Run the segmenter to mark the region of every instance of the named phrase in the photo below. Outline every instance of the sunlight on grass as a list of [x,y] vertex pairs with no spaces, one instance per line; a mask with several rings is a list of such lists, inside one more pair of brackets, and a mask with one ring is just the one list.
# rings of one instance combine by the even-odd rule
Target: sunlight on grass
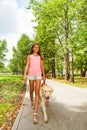
[[75,78],[75,82],[73,83],[72,83],[69,81],[64,80],[64,78],[62,77],[57,77],[55,80],[54,78],[51,80],[59,81],[57,82],[63,83],[77,87],[82,88],[87,88],[87,77],[81,77],[83,78],[79,77],[76,76]]

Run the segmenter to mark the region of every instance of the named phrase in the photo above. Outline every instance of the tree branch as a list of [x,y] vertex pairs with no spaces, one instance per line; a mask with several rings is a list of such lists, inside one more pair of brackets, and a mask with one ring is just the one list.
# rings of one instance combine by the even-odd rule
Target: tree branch
[[65,53],[63,47],[63,45],[58,33],[57,32],[58,39],[60,43],[62,50],[64,56],[65,58]]

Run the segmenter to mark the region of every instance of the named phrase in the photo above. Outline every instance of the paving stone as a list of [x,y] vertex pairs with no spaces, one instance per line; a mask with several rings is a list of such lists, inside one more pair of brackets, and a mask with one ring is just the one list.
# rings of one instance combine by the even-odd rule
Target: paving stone
[[24,118],[22,118],[19,125],[18,130],[37,130],[38,126],[39,127],[41,126],[38,124],[33,124],[31,120],[28,120]]

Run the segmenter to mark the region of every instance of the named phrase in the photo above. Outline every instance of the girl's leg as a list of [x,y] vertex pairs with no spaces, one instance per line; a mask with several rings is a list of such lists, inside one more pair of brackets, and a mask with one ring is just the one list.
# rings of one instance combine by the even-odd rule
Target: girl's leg
[[41,80],[36,80],[35,93],[35,103],[34,116],[34,122],[35,124],[38,123],[38,113],[37,115],[39,101],[39,96],[40,98],[39,94],[40,90]]
[[38,109],[39,100],[40,96],[39,97],[41,83],[41,80],[36,80],[35,93],[35,106],[34,113],[37,113]]
[[34,106],[33,99],[34,86],[34,80],[29,80],[30,88],[30,93],[31,105]]

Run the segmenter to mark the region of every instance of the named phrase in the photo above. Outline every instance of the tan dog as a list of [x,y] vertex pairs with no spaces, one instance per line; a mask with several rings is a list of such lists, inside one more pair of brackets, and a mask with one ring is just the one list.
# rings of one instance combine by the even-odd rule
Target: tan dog
[[48,120],[46,109],[46,105],[48,105],[50,97],[53,92],[53,91],[52,87],[51,87],[46,84],[45,84],[41,87],[40,91],[41,105],[44,116],[44,121],[47,122]]

